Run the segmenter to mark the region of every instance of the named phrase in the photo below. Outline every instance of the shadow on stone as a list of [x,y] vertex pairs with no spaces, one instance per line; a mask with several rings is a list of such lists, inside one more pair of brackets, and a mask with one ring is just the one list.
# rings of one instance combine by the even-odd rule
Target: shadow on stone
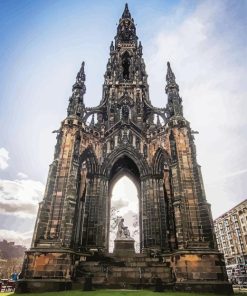
[[163,292],[164,290],[163,282],[162,282],[161,278],[156,276],[154,279],[155,287],[154,293],[155,292]]
[[92,282],[93,274],[89,273],[85,278],[84,287],[83,286],[83,291],[93,291],[93,287]]

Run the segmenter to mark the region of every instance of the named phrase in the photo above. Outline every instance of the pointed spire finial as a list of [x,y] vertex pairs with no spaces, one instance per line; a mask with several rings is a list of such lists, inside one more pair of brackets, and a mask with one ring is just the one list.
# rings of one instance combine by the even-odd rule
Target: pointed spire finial
[[83,82],[81,81],[85,82],[86,78],[84,69],[85,65],[85,62],[83,61],[81,65],[80,71],[78,72],[77,77],[78,78],[76,78],[78,82]]
[[183,112],[182,101],[181,97],[179,95],[179,87],[175,79],[175,75],[172,70],[170,64],[170,62],[167,62],[167,71],[166,78],[167,84],[165,88],[165,90],[168,95],[168,101],[167,105],[168,117],[172,117],[174,115],[178,115],[183,116]]
[[169,60],[167,63],[167,70],[166,79],[167,83],[166,88],[166,92],[167,92],[172,89],[176,89],[177,93],[179,91],[179,87],[176,82],[175,75],[172,70],[171,67]]
[[141,57],[142,55],[142,51],[143,47],[142,46],[141,41],[139,41],[138,52],[140,55]]
[[128,7],[128,3],[126,3],[125,6],[124,13],[123,11],[122,18],[131,18],[131,15]]
[[167,71],[166,80],[169,84],[169,82],[173,82],[174,84],[175,80],[175,76],[171,68],[170,63],[168,60],[167,65]]
[[113,52],[114,50],[114,45],[112,40],[110,47],[110,52]]
[[81,67],[76,77],[76,81],[72,88],[72,95],[69,100],[69,105],[67,110],[68,116],[75,116],[75,115],[80,117],[83,114],[85,105],[84,107],[83,97],[86,91],[85,81],[86,77],[84,70],[85,62],[83,61],[81,65]]
[[86,78],[85,72],[84,70],[85,64],[84,60],[81,65],[81,67],[76,77],[76,81],[74,85],[73,86],[72,90],[75,91],[73,90],[80,88],[78,89],[82,89],[83,94],[85,93],[86,89],[84,82],[85,82]]
[[121,18],[120,18],[117,30],[117,34],[115,38],[115,48],[117,48],[123,44],[121,43],[129,43],[133,44],[137,49],[138,44],[137,43],[138,38],[136,35],[136,29],[133,18],[131,16],[128,6],[127,2],[125,5],[125,9],[124,10]]

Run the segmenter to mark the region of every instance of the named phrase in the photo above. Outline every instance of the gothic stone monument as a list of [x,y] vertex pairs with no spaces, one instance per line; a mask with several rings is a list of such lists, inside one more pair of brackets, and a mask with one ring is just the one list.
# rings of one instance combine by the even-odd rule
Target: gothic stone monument
[[[61,290],[84,281],[88,274],[92,275],[93,286],[106,287],[138,286],[141,281],[147,287],[151,287],[153,283],[152,279],[158,276],[168,287],[179,290],[216,291],[223,293],[231,293],[231,287],[227,281],[223,256],[217,250],[210,207],[206,200],[200,168],[197,162],[193,133],[189,123],[183,115],[182,99],[171,66],[167,63],[166,85],[165,89],[168,99],[165,108],[156,108],[151,103],[141,42],[138,42],[134,21],[126,5],[118,26],[115,41],[110,44],[110,53],[104,77],[103,96],[97,107],[89,108],[85,106],[83,97],[86,92],[84,66],[83,62],[72,89],[66,117],[57,133],[57,143],[55,149],[54,160],[50,166],[44,198],[40,204],[31,247],[26,253],[23,265],[22,275],[23,279],[19,281],[17,291]],[[113,254],[108,254],[110,220],[111,192],[116,181],[123,175],[129,176],[137,186],[139,200],[140,254],[126,254],[118,252],[124,246],[118,246]]]

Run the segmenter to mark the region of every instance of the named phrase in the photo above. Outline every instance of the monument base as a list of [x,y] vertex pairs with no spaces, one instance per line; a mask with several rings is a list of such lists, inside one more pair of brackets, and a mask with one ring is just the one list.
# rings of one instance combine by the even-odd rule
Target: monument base
[[133,239],[131,240],[116,240],[118,239],[114,240],[114,247],[113,254],[116,256],[126,256],[133,255],[135,254],[135,250],[134,245],[135,241]]
[[[110,253],[92,255],[80,254],[67,250],[61,250],[61,253],[56,252],[50,253],[39,250],[28,251],[23,270],[23,279],[17,281],[16,293],[59,291],[74,289],[90,289],[92,286],[97,289],[122,289],[123,287],[129,289],[159,289],[193,292],[199,295],[203,292],[213,292],[217,294],[228,295],[233,295],[232,285],[227,281],[223,255],[216,251],[202,250],[182,250],[171,253],[165,253],[153,256],[146,253],[135,254],[134,247],[134,240],[115,240],[114,254]],[[72,275],[69,271],[73,271],[73,279],[67,276]],[[83,256],[85,260],[79,260],[79,256]]]

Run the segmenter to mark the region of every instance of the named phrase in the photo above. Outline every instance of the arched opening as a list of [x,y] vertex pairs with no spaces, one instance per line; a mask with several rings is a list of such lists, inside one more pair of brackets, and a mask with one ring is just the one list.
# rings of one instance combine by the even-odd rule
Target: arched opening
[[127,174],[122,174],[116,181],[112,188],[111,195],[110,223],[109,246],[109,252],[113,252],[114,242],[116,237],[117,229],[117,225],[122,217],[124,219],[124,223],[128,228],[130,232],[130,236],[135,240],[135,248],[136,252],[140,252],[140,240],[139,217],[139,205],[138,190],[135,184]]
[[97,125],[98,121],[98,117],[97,114],[93,113],[94,114],[89,115],[87,118],[86,122],[87,126],[93,127],[93,126]]
[[113,252],[114,241],[116,237],[118,223],[121,217],[125,219],[124,224],[126,227],[127,225],[130,232],[130,236],[135,240],[135,246],[136,252],[139,252],[142,247],[142,225],[141,221],[140,192],[140,175],[138,167],[135,163],[130,157],[124,155],[119,157],[113,166],[110,172],[109,195],[109,208],[108,231],[108,240],[109,252]]
[[127,51],[123,54],[122,59],[123,75],[123,79],[129,80],[129,76],[130,72],[129,70],[130,66],[130,56],[128,52]]

